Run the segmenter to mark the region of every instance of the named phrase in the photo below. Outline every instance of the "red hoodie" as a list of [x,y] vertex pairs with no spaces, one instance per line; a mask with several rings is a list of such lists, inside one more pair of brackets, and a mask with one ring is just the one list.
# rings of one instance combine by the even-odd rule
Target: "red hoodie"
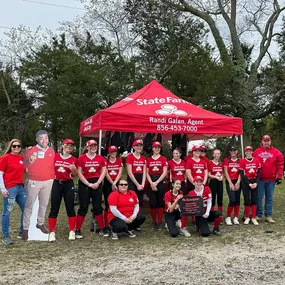
[[281,179],[282,177],[284,165],[284,158],[281,152],[277,149],[272,146],[268,147],[270,148],[264,148],[262,145],[254,151],[253,156],[259,159],[259,160],[261,164],[260,176],[260,180],[269,181],[275,181],[277,177],[278,178]]

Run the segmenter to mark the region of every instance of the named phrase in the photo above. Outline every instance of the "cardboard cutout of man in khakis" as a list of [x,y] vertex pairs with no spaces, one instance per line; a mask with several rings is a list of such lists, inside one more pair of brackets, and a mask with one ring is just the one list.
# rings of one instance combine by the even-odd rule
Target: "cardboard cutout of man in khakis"
[[49,141],[48,134],[45,130],[39,130],[36,134],[37,145],[34,146],[27,149],[24,158],[24,164],[26,169],[27,175],[27,181],[26,186],[27,194],[26,203],[24,211],[23,224],[23,234],[22,236],[23,240],[28,240],[28,232],[34,203],[38,196],[39,202],[39,207],[37,217],[37,223],[36,227],[46,234],[48,233],[48,231],[44,224],[44,221],[46,210],[50,196],[53,181],[54,177],[54,159],[55,153],[53,149],[48,146]]

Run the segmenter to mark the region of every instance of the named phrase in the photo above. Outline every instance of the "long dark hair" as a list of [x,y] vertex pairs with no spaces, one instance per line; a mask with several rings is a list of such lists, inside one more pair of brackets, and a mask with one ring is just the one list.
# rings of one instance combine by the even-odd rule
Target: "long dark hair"
[[[182,185],[182,181],[179,179],[175,178],[174,180],[173,178],[172,185],[172,186],[170,190],[173,195],[173,188],[175,187],[173,187],[176,181],[180,181]],[[181,187],[180,186],[180,188],[181,188]],[[178,192],[179,192],[179,191],[178,190]]]

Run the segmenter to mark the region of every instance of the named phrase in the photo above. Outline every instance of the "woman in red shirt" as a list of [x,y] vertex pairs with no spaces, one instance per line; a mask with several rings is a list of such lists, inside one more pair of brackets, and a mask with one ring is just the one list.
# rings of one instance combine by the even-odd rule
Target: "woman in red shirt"
[[229,150],[230,156],[224,159],[224,172],[226,180],[226,187],[229,199],[229,204],[227,210],[227,215],[225,221],[226,225],[232,225],[231,216],[231,215],[234,209],[234,216],[233,223],[236,225],[240,224],[239,223],[238,219],[240,206],[240,200],[241,192],[240,181],[241,179],[239,174],[240,164],[240,160],[237,155],[238,151],[235,146],[231,146],[230,151]]
[[65,206],[68,218],[69,230],[69,240],[75,240],[75,233],[76,215],[74,207],[74,184],[73,179],[77,174],[77,158],[71,155],[74,148],[74,141],[70,139],[65,139],[62,144],[61,151],[55,155],[54,164],[55,177],[52,188],[51,193],[51,207],[48,219],[49,231],[49,241],[52,242],[56,241],[55,235],[55,231],[57,220],[58,215],[60,208],[62,197],[64,200]]
[[245,152],[245,158],[241,160],[240,165],[240,172],[242,183],[242,189],[244,197],[245,218],[244,225],[248,225],[250,221],[250,207],[252,216],[251,221],[255,226],[259,225],[256,219],[257,203],[257,185],[259,180],[260,170],[261,165],[258,159],[252,156],[253,150],[252,146],[246,146],[244,150]]
[[104,201],[105,203],[104,220],[105,225],[104,229],[104,233],[109,233],[109,225],[108,220],[107,218],[109,205],[108,204],[108,198],[110,194],[113,191],[117,190],[117,184],[122,175],[122,171],[123,167],[122,160],[119,156],[118,158],[117,155],[118,150],[116,146],[110,146],[108,149],[107,170],[106,176],[104,180],[103,189]]
[[162,223],[164,204],[164,200],[163,202],[165,191],[165,178],[167,174],[167,161],[165,157],[160,154],[162,146],[160,142],[154,141],[152,147],[153,155],[147,159],[147,178],[149,185],[148,191],[150,202],[150,210],[153,223],[153,229],[162,230]]
[[134,141],[132,147],[133,145],[134,152],[129,154],[126,158],[127,171],[128,177],[127,175],[127,180],[129,184],[129,188],[134,190],[138,196],[140,208],[141,207],[143,206],[143,190],[145,185],[146,177],[146,160],[145,156],[141,155],[143,148],[143,141],[140,139]]
[[117,241],[118,237],[118,234],[123,232],[132,238],[136,236],[133,232],[134,229],[138,228],[145,222],[146,218],[145,216],[139,213],[139,202],[136,193],[132,190],[128,190],[128,183],[125,179],[120,179],[118,183],[118,189],[109,194],[108,200],[109,208],[108,216],[108,220],[112,229],[111,238]]
[[21,238],[23,229],[23,214],[26,198],[26,192],[23,185],[24,185],[23,179],[24,171],[23,156],[19,153],[21,152],[22,144],[20,140],[16,139],[12,139],[8,144],[7,148],[4,154],[0,159],[0,188],[2,193],[3,199],[2,226],[2,241],[5,245],[9,245],[13,243],[10,237],[9,230],[10,218],[10,214],[16,202],[19,206],[22,213],[20,219],[20,227],[18,237]]
[[89,207],[90,199],[92,199],[93,215],[98,225],[99,229],[99,235],[108,236],[108,234],[103,232],[104,224],[103,216],[102,199],[102,182],[105,177],[107,171],[106,166],[106,159],[100,155],[96,154],[98,147],[96,140],[89,140],[86,145],[87,147],[87,153],[81,155],[78,159],[78,173],[79,181],[78,185],[79,207],[77,215],[76,224],[76,233],[75,231],[76,238],[82,238],[81,229],[83,223]]

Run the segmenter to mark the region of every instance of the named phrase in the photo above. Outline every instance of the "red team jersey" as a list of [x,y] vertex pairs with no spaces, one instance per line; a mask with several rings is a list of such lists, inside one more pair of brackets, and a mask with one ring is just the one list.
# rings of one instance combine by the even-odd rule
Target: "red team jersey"
[[186,170],[189,169],[191,170],[191,173],[192,177],[197,176],[202,176],[200,177],[204,178],[204,171],[207,170],[207,165],[205,161],[206,160],[201,159],[197,162],[192,158],[191,158],[187,160],[186,165]]
[[168,207],[167,203],[169,203],[173,204],[175,200],[179,194],[183,195],[183,192],[180,190],[176,195],[171,192],[172,191],[167,191],[164,196],[165,206],[165,207],[164,211],[167,212],[168,212]]
[[102,167],[106,166],[106,159],[100,155],[96,154],[96,156],[92,159],[91,159],[86,155],[88,154],[84,154],[78,157],[78,166],[82,168],[82,173],[83,175],[86,179],[91,178],[99,178],[100,176]]
[[175,179],[179,179],[181,181],[185,181],[185,175],[186,165],[185,161],[181,159],[179,163],[178,163],[172,159],[168,161],[169,179],[170,183],[171,182]]
[[212,174],[210,175],[217,176],[222,176],[223,174],[223,163],[221,162],[216,163],[212,160],[208,162],[208,171]]
[[244,175],[249,179],[255,179],[257,176],[257,172],[261,165],[258,159],[257,158],[253,158],[250,162],[249,160],[245,158],[246,159],[241,159],[240,164],[240,170],[242,170],[244,171]]
[[226,165],[228,173],[231,180],[233,180],[238,179],[239,175],[240,163],[240,159],[238,158],[234,160],[230,158],[225,158],[224,161],[224,168]]
[[[210,188],[208,186],[204,186],[204,191],[203,189],[202,195],[204,207],[205,211],[206,210],[207,202],[208,199],[212,199],[212,196]],[[189,196],[198,196],[196,192],[193,190],[189,192]]]
[[106,160],[107,166],[107,170],[110,177],[113,181],[115,180],[119,173],[120,168],[123,167],[122,161],[123,160],[119,157],[118,156],[114,162],[109,161],[108,159]]
[[168,165],[165,157],[160,155],[157,159],[153,159],[153,157],[152,156],[147,159],[146,163],[147,167],[149,170],[149,175],[161,175],[163,172],[163,168]]
[[12,153],[7,153],[0,157],[0,171],[4,172],[3,176],[4,184],[6,188],[7,189],[11,188],[17,185],[18,184],[24,184],[23,180],[24,170],[24,158],[21,154],[16,155],[10,154]]
[[54,166],[55,174],[55,179],[58,180],[66,180],[73,179],[71,169],[70,171],[69,166],[73,164],[77,167],[77,158],[76,158],[73,156],[71,156],[67,158],[63,158],[61,154],[62,153],[56,153],[55,156]]
[[145,156],[141,155],[137,158],[138,157],[135,157],[133,153],[130,153],[126,158],[126,164],[131,164],[132,166],[132,173],[135,174],[143,174],[143,170],[145,165],[146,165],[146,160]]
[[[109,195],[108,200],[109,206],[112,206],[116,206],[117,208],[121,213],[122,214],[128,218],[132,215],[134,210],[134,206],[138,204],[138,200],[137,196],[135,192],[131,190],[128,190],[125,194],[120,192],[118,190],[114,191]],[[108,214],[108,220],[109,222],[115,217],[112,213],[109,207]]]

